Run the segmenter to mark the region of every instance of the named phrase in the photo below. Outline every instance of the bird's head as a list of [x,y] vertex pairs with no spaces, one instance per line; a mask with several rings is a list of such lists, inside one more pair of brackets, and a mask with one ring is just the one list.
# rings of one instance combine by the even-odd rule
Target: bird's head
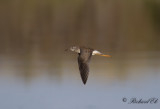
[[66,51],[70,51],[68,50],[75,52],[80,53],[80,50],[78,46],[71,46],[71,47],[65,50]]

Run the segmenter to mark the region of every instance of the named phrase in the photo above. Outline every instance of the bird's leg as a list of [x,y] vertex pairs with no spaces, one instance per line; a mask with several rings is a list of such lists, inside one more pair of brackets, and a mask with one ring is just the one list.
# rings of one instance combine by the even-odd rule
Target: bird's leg
[[96,50],[94,50],[92,54],[93,55],[97,55],[107,57],[111,57],[111,55],[105,55],[102,53]]
[[109,58],[113,56],[110,55],[106,55],[102,54],[95,54],[97,55],[106,57],[110,57]]

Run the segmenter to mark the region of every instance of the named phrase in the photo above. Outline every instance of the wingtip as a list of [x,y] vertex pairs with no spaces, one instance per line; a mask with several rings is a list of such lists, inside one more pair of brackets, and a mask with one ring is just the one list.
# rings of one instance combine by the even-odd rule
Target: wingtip
[[82,79],[83,84],[86,85],[87,81],[87,80]]
[[86,81],[83,81],[83,84],[86,85]]

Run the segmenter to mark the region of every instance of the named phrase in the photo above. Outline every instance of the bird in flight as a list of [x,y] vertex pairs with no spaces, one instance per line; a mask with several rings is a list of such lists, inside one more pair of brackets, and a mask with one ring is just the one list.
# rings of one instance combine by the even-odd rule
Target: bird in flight
[[66,51],[72,51],[78,53],[78,61],[79,69],[81,77],[82,80],[85,85],[86,83],[88,78],[89,72],[89,62],[92,56],[93,55],[97,55],[107,57],[111,57],[111,55],[105,55],[102,53],[94,49],[86,47],[72,46],[71,47],[65,50]]

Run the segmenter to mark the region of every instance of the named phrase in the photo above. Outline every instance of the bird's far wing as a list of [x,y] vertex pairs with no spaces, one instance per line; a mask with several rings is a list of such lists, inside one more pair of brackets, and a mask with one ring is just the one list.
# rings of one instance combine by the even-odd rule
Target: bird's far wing
[[88,78],[89,72],[89,67],[87,61],[85,64],[81,59],[79,54],[78,61],[78,63],[80,72],[81,78],[84,84],[86,84]]
[[86,84],[88,78],[89,72],[89,60],[90,60],[92,55],[92,51],[87,51],[89,50],[82,49],[79,55],[78,59],[78,63],[81,76],[83,83]]

